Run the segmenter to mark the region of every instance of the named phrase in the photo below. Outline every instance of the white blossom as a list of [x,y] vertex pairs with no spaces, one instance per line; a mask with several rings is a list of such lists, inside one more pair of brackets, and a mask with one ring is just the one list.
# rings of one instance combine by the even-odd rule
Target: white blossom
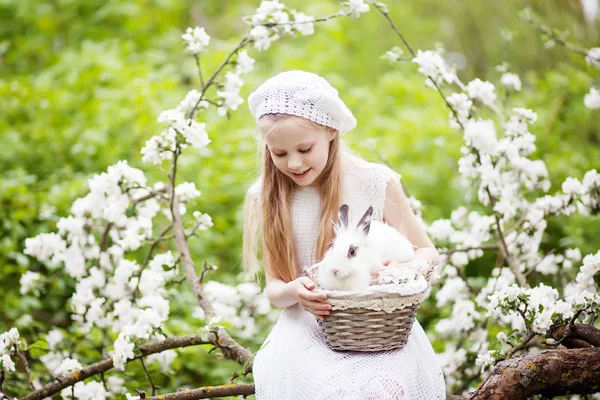
[[26,271],[21,277],[19,282],[21,286],[20,289],[20,294],[24,295],[30,292],[37,292],[37,287],[41,277],[40,273],[30,271]]
[[584,257],[582,265],[579,272],[576,277],[576,284],[579,291],[597,292],[598,289],[594,281],[594,276],[600,272],[600,251],[595,254],[589,254]]
[[[198,103],[198,109],[204,109],[208,108],[209,104],[207,100],[200,100],[201,94],[197,89],[192,89],[187,93],[185,97],[176,108],[176,110],[187,116]],[[247,68],[246,64],[243,66]],[[245,50],[242,52],[245,53]],[[243,60],[244,63],[246,60]],[[239,58],[238,61],[239,64]]]
[[599,90],[592,87],[589,93],[585,95],[584,99],[584,103],[587,108],[592,109],[599,109],[600,107],[600,92]]
[[149,307],[145,311],[149,309],[152,310],[152,314],[157,316],[157,322],[154,323],[153,327],[159,327],[162,322],[167,320],[169,314],[170,304],[169,300],[165,299],[162,295],[158,294],[149,294],[141,298],[138,303],[140,307]]
[[47,353],[40,356],[40,360],[46,369],[51,372],[54,377],[58,377],[54,373],[62,363],[64,359],[65,359],[70,355],[65,351],[61,352],[57,352],[51,351]]
[[370,5],[366,4],[364,0],[349,0],[346,2],[342,3],[343,9],[347,14],[356,18],[360,17],[361,14],[370,11]]
[[495,129],[494,122],[490,120],[480,120],[474,121],[470,120],[465,127],[464,138],[466,143],[472,146],[481,152],[490,154],[494,152],[495,147],[498,142]]
[[86,383],[84,382],[78,382],[74,384],[72,388],[68,387],[61,391],[61,396],[65,399],[71,399],[73,394],[75,399],[82,400],[106,400],[113,397],[106,391],[103,383],[98,381],[91,381]]
[[434,330],[443,336],[448,337],[470,331],[475,326],[475,321],[480,319],[481,316],[477,310],[475,310],[475,305],[471,299],[461,299],[456,301],[452,310],[452,314],[450,318],[440,320],[436,325]]
[[463,252],[455,252],[450,256],[450,261],[453,265],[458,266],[460,267],[468,264],[469,260],[467,253]]
[[225,86],[223,91],[217,91],[217,95],[223,99],[223,105],[218,108],[218,113],[222,116],[226,115],[227,110],[230,109],[235,110],[243,103],[243,99],[239,95],[241,87],[243,86],[244,82],[241,78],[240,75],[232,72],[227,72],[225,77],[226,81],[224,86]]
[[423,272],[416,265],[403,267],[401,268],[390,266],[381,271],[377,280],[377,285],[401,285],[401,288],[392,289],[400,293],[408,294],[421,292],[426,289],[427,284],[423,276]]
[[510,73],[504,73],[501,78],[501,83],[505,86],[510,90],[519,91],[521,90],[521,81],[518,75]]
[[57,329],[51,329],[53,330],[49,331],[46,337],[46,341],[50,350],[56,350],[56,346],[63,340],[63,336],[62,332]]
[[269,48],[272,42],[280,38],[279,34],[275,33],[271,30],[264,26],[260,25],[251,29],[249,36],[252,40],[255,48],[260,51],[265,50]]
[[204,339],[206,339],[210,333],[218,329],[218,327],[223,319],[219,314],[218,316],[214,316],[209,319],[205,325],[201,328],[200,333]]
[[[124,379],[118,376],[117,376],[112,375],[105,379],[107,388],[112,394],[123,394],[126,392],[125,381]],[[147,357],[150,358],[151,356]]]
[[437,306],[442,307],[445,305],[452,303],[460,299],[467,298],[469,293],[466,285],[462,278],[457,277],[453,277],[445,280],[443,286],[437,291],[436,296]]
[[563,262],[563,269],[568,270],[569,270],[573,267],[573,263],[578,262],[581,260],[581,253],[579,248],[572,248],[574,249],[569,249],[565,250],[564,257],[565,255],[565,259]]
[[142,151],[143,154],[149,153],[146,158],[149,160],[163,160],[157,153],[159,151],[154,149],[154,146],[158,144],[164,148],[174,152],[178,133],[182,135],[186,143],[197,149],[203,148],[211,142],[205,130],[206,123],[199,123],[194,120],[186,118],[182,110],[179,107],[178,109],[166,110],[161,113],[158,118],[158,122],[166,123],[171,127],[162,133],[162,139],[156,143],[152,143],[150,147],[146,143],[146,147]]
[[25,241],[25,245],[24,254],[30,255],[36,258],[41,262],[51,265],[57,265],[60,261],[60,254],[66,250],[66,243],[61,236],[55,233],[44,233],[32,238],[27,238]]
[[585,58],[585,60],[588,64],[592,66],[599,67],[600,69],[600,48],[591,48],[588,52]]
[[[151,270],[164,272],[163,270],[163,266],[168,266],[166,267],[170,269],[174,266],[176,261],[171,251],[167,251],[166,253],[156,254],[153,259],[149,262],[149,266]],[[168,275],[170,278],[170,272]]]
[[562,184],[562,190],[565,194],[572,195],[576,195],[580,193],[582,186],[580,182],[576,178],[568,177]]
[[165,373],[172,373],[171,366],[172,363],[177,356],[176,350],[167,350],[159,353],[152,354],[146,358],[147,362],[151,364],[152,363],[156,363],[160,366],[160,370]]
[[314,19],[312,16],[308,16],[301,12],[297,12],[296,10],[292,10],[291,13],[294,17],[294,28],[301,34],[305,36],[314,34],[314,22],[313,24]]
[[[220,319],[211,319],[202,330],[202,334],[207,334],[214,329],[221,320],[227,321],[237,328],[241,330],[239,334],[245,338],[252,338],[258,333],[259,328],[255,321],[255,317],[261,315],[270,315],[272,309],[266,291],[262,290],[256,283],[252,282],[240,283],[235,287],[214,281],[208,281],[204,286],[205,292],[213,305],[215,312]],[[204,320],[206,319],[205,313],[202,309],[198,308],[193,313],[194,317]]]
[[485,353],[479,354],[476,359],[475,363],[477,366],[481,366],[481,372],[483,373],[484,370],[488,367],[494,364],[495,360],[494,356],[493,358],[494,351],[488,351]]
[[200,211],[194,211],[193,215],[196,220],[199,224],[198,229],[203,230],[205,230],[213,226],[213,222],[211,217],[209,214],[198,212]]
[[270,15],[275,14],[281,11],[285,8],[285,5],[279,2],[279,0],[262,0],[257,10],[256,9],[256,14],[260,19],[260,17],[265,18]]
[[[596,20],[598,16],[598,12],[600,7],[600,4],[595,0],[580,0],[580,2],[586,22],[589,24],[593,24]],[[577,396],[577,399],[571,398],[568,400],[580,400],[580,396]]]
[[115,348],[112,357],[115,368],[119,369],[124,371],[124,366],[128,359],[133,359],[134,357],[133,348],[134,350],[135,345],[129,341],[129,336],[121,332],[115,342]]
[[449,116],[450,120],[450,125],[454,128],[458,128],[461,126],[457,123],[460,122],[464,126],[467,122],[467,120],[470,114],[473,104],[471,100],[466,94],[462,93],[454,93],[446,98],[447,102],[452,106],[458,117],[458,122],[453,112],[450,112]]
[[446,375],[451,377],[464,365],[467,360],[467,352],[465,348],[455,348],[454,344],[447,342],[445,351],[442,353],[437,353],[438,360]]
[[448,240],[455,231],[452,225],[451,221],[447,220],[440,219],[435,221],[430,225],[428,229],[428,233],[432,235],[436,240]]
[[81,369],[82,367],[78,360],[71,358],[65,358],[59,366],[54,372],[54,376],[59,376]]
[[0,354],[10,350],[10,348],[17,344],[19,339],[19,332],[17,328],[13,327],[8,331],[0,334]]
[[185,182],[180,184],[175,187],[175,193],[179,198],[181,202],[186,202],[195,198],[201,195],[201,192],[196,188],[195,183],[191,182]]
[[536,113],[529,109],[521,108],[513,108],[512,110],[515,114],[516,116],[524,119],[529,123],[535,123],[537,119],[537,113]]
[[562,300],[558,300],[554,305],[554,313],[558,315],[564,320],[568,320],[574,316],[574,312],[573,308],[571,304],[567,302]]
[[488,296],[489,302],[487,308],[488,310],[486,316],[493,315],[497,317],[503,315],[502,307],[513,307],[517,304],[519,299],[523,293],[523,291],[516,283],[511,285],[503,288],[494,292]]
[[600,202],[598,196],[599,191],[600,193],[600,173],[593,169],[586,172],[582,181],[581,193],[583,193],[580,200],[581,200],[582,204],[592,210],[600,210]]
[[56,208],[54,205],[48,204],[42,204],[40,207],[39,213],[38,217],[43,220],[49,220],[53,218],[56,214]]
[[397,62],[400,59],[404,52],[403,51],[399,46],[395,46],[390,50],[386,51],[386,53],[381,57],[387,59],[393,62]]
[[164,146],[166,142],[164,138],[157,135],[147,140],[145,146],[142,148],[141,153],[143,155],[142,160],[144,162],[150,162],[154,164],[160,164],[163,160],[171,159],[172,153],[165,151],[166,147]]
[[470,82],[469,83],[466,88],[469,96],[472,99],[476,99],[480,100],[484,104],[490,106],[494,103],[497,97],[495,91],[494,85],[491,83],[486,81],[484,82],[477,78]]
[[210,40],[210,36],[206,33],[204,28],[198,27],[193,28],[189,27],[183,35],[181,36],[187,44],[186,50],[193,54],[198,54],[208,45]]
[[255,60],[248,55],[246,50],[243,50],[238,53],[236,70],[238,74],[245,74],[251,72],[254,68]]
[[535,270],[545,275],[555,275],[558,271],[558,263],[556,254],[550,254],[545,257],[537,264]]
[[[441,50],[435,51],[426,51],[418,50],[416,57],[411,60],[413,62],[419,65],[418,71],[422,74],[432,79],[435,83],[440,84],[444,82],[451,83],[457,80],[455,73],[447,65],[441,56]],[[429,79],[425,81],[428,86],[433,86]]]
[[60,218],[57,224],[58,233],[69,242],[71,242],[85,236],[84,226],[86,223],[86,219],[81,217],[69,216],[65,218]]
[[545,309],[541,312],[536,314],[536,316],[532,324],[532,329],[533,331],[542,335],[546,334],[546,333],[551,326],[552,322],[553,310],[549,309]]
[[11,358],[8,354],[4,354],[0,356],[1,365],[4,370],[11,372],[15,372],[15,365]]

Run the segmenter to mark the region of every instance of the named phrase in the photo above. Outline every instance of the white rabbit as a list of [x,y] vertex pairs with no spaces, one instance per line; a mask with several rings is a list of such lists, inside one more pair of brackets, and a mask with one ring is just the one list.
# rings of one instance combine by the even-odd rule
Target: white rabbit
[[413,246],[408,239],[394,228],[378,221],[371,221],[374,207],[369,207],[355,227],[350,227],[348,223],[348,205],[343,204],[339,209],[339,225],[335,226],[336,238],[332,246],[326,253],[323,259],[318,265],[317,282],[322,289],[329,290],[338,290],[359,291],[365,289],[369,286],[371,278],[370,272],[372,268],[380,266],[384,257],[396,262],[405,262],[411,260],[414,256]]

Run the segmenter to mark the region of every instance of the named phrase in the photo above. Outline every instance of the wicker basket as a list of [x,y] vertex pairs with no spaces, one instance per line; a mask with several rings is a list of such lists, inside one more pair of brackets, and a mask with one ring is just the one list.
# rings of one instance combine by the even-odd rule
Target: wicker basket
[[416,312],[427,291],[407,296],[395,293],[373,292],[352,292],[320,291],[327,294],[329,303],[333,306],[331,313],[324,320],[318,319],[320,325],[326,338],[327,343],[331,349],[339,351],[373,352],[394,350],[404,348],[411,331]]

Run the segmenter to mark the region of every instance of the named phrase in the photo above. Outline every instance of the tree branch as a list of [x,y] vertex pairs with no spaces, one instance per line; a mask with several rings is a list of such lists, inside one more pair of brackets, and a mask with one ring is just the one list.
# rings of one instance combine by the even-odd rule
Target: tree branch
[[498,246],[496,245],[482,245],[480,246],[469,247],[461,248],[456,248],[444,250],[442,249],[438,250],[440,254],[443,254],[449,256],[455,253],[460,252],[468,252],[472,250],[498,250]]
[[[511,269],[521,287],[528,288],[530,287],[524,275],[520,270],[520,267],[517,262],[516,264],[514,259],[509,252],[502,229],[498,215],[494,213],[495,222],[496,226],[496,230],[499,236],[501,245],[500,248],[503,255]],[[489,197],[492,211],[494,207],[494,200],[488,187],[486,187],[486,191]]]
[[521,14],[520,17],[525,21],[530,23],[541,33],[546,36],[551,40],[561,45],[571,51],[578,54],[585,56],[587,55],[587,52],[583,49],[576,46],[566,41],[560,37],[548,27],[544,25],[535,18],[530,11]]
[[155,384],[145,364],[143,357],[140,357],[139,359],[147,377],[151,385],[152,391],[152,396],[156,396],[156,392],[159,387],[155,385]]
[[[36,390],[21,398],[21,400],[40,400],[58,393],[65,388],[71,386],[92,376],[103,373],[114,367],[112,357],[108,357],[100,361],[73,372],[69,375],[55,382],[45,385],[40,389]],[[181,337],[172,337],[160,342],[143,345],[140,348],[142,355],[126,361],[128,363],[148,355],[162,352],[166,350],[204,344],[211,344],[212,342],[204,340],[198,335],[190,335]]]
[[201,102],[204,98],[204,96],[208,88],[213,84],[215,79],[223,68],[227,65],[232,56],[252,41],[245,35],[240,42],[236,47],[226,58],[210,77],[206,82],[206,83],[203,87],[199,98],[186,117],[189,119],[193,119],[196,112]]
[[[216,316],[215,311],[210,301],[204,292],[199,278],[196,273],[194,263],[191,257],[183,226],[176,197],[173,192],[174,205],[172,209],[173,215],[173,224],[176,244],[180,254],[180,259],[186,279],[191,287],[195,297],[207,316]],[[246,371],[251,371],[253,353],[239,344],[221,327],[219,327],[216,340],[212,343],[221,349],[226,357],[235,361],[242,365],[246,365]]]
[[582,340],[590,344],[595,347],[600,347],[600,330],[592,326],[585,324],[576,324],[571,327],[571,333],[569,334],[569,338]]
[[231,383],[218,386],[211,386],[162,395],[149,397],[148,400],[190,400],[211,398],[235,396],[247,396],[255,393],[255,389],[254,384],[239,384]]
[[529,332],[527,336],[524,339],[522,343],[517,346],[510,349],[506,355],[506,359],[508,359],[512,357],[512,355],[526,347],[526,346],[536,335],[537,334],[533,332]]
[[134,299],[139,290],[139,286],[141,281],[141,276],[143,272],[148,265],[153,255],[155,247],[165,238],[165,234],[172,228],[173,224],[171,223],[164,229],[159,238],[155,239],[152,244],[144,261],[137,276],[138,280],[133,294]]
[[110,231],[111,227],[112,229],[113,223],[111,222],[109,222],[106,227],[102,236],[100,247],[101,251],[102,252],[106,251],[106,250],[108,246],[108,238]]
[[549,397],[575,393],[579,394],[596,393],[600,384],[600,348],[586,348],[584,349],[572,349],[548,350],[511,359],[500,362],[479,389],[460,398],[464,400],[483,400],[526,399],[535,394],[539,394]]

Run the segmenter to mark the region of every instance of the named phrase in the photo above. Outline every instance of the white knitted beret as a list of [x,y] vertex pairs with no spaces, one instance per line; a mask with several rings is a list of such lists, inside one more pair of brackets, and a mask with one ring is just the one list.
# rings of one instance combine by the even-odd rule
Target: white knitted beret
[[338,91],[334,88],[323,78],[313,73],[297,70],[293,70],[280,73],[269,79],[249,95],[248,102],[251,113],[257,119],[266,114],[279,113],[290,114],[302,117],[322,125],[334,128],[343,134],[353,129],[356,125],[356,120],[352,113],[338,96]]

